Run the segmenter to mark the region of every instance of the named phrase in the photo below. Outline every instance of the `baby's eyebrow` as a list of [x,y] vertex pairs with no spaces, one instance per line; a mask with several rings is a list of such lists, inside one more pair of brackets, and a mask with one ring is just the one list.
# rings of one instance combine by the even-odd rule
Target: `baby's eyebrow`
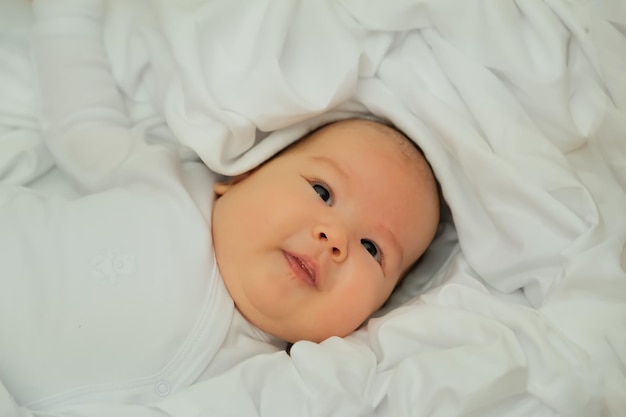
[[327,157],[321,156],[315,156],[311,158],[316,162],[318,162],[324,164],[328,166],[333,170],[337,172],[345,181],[349,178],[347,174],[340,166],[337,162]]

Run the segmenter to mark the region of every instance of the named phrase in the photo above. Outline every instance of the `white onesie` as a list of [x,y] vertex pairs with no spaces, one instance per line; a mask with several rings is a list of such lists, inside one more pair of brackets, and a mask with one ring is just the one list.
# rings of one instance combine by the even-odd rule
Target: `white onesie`
[[66,199],[17,186],[0,185],[0,381],[19,404],[38,409],[65,403],[89,401],[151,402],[187,386],[199,378],[214,375],[253,353],[274,351],[269,336],[251,326],[236,311],[219,275],[211,241],[211,213],[214,176],[201,162],[181,162],[176,150],[150,144],[141,130],[131,128],[102,49],[99,4],[80,0],[69,0],[62,9],[54,2],[40,2],[33,40],[34,55],[42,96],[42,128],[58,166],[85,194],[76,199]]

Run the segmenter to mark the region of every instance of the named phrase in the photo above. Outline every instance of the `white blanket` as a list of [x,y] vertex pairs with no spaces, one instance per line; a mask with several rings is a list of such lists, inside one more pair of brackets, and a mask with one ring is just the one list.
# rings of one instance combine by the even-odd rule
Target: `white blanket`
[[[215,378],[184,389],[156,404],[66,404],[49,411],[20,409],[0,387],[0,415],[75,416],[336,416],[623,416],[626,403],[626,4],[621,0],[498,0],[292,1],[138,1],[109,0],[105,40],[115,75],[137,123],[159,132],[165,141],[184,144],[182,158],[199,155],[209,167],[223,174],[239,173],[256,165],[312,127],[326,121],[365,111],[389,119],[422,146],[438,177],[454,221],[445,222],[430,253],[392,300],[391,306],[354,335],[317,344],[302,342],[293,346],[291,359],[284,354],[260,355]],[[2,0],[0,30],[0,173],[1,181],[55,188],[52,162],[37,134],[36,105],[25,38],[30,22],[27,1]]]

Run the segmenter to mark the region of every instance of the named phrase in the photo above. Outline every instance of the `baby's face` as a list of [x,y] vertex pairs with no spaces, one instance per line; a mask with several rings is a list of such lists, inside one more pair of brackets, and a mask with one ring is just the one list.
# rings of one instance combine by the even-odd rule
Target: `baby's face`
[[434,236],[438,221],[439,206],[435,186],[423,159],[405,155],[389,128],[367,121],[350,121],[337,123],[321,129],[309,138],[250,173],[228,184],[217,184],[215,190],[218,195],[213,212],[213,238],[217,261],[227,288],[240,312],[251,322],[263,330],[287,341],[308,340],[319,342],[331,336],[345,336],[354,330],[387,299],[400,277],[425,250]]

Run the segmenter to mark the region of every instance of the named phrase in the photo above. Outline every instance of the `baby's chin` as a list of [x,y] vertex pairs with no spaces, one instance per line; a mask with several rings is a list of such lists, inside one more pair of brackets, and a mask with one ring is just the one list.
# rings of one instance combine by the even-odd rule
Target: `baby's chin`
[[336,328],[336,326],[315,326],[309,327],[305,324],[299,324],[294,322],[286,326],[270,326],[264,329],[263,327],[257,325],[257,327],[272,336],[289,343],[295,343],[301,341],[309,341],[315,343],[320,343],[332,337],[337,337],[342,338],[348,336],[361,327],[360,325],[354,328]]

